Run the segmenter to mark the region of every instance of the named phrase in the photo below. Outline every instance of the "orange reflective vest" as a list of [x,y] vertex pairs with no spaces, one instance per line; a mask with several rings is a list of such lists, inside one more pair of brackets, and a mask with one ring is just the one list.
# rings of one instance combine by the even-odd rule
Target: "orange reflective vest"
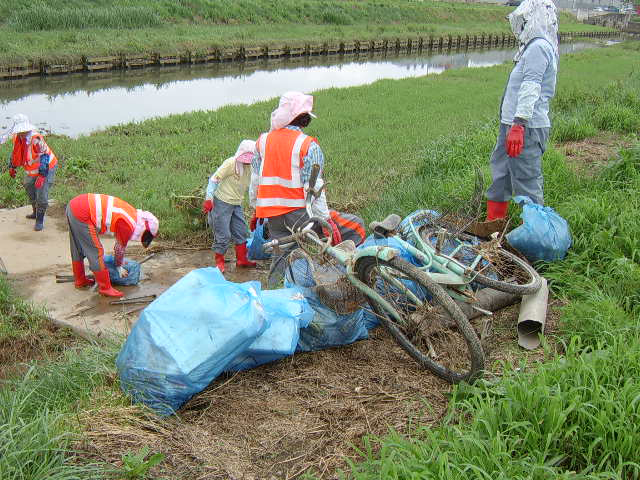
[[300,174],[304,158],[307,154],[311,143],[315,138],[306,135],[300,131],[282,128],[261,135],[256,143],[257,149],[262,159],[256,204],[256,218],[268,218],[282,215],[301,208],[305,208],[305,193]]
[[[14,137],[14,145],[11,160],[12,166],[17,167],[22,166],[28,175],[34,177],[38,176],[40,164],[40,155],[47,154],[50,156],[49,165],[49,169],[53,168],[57,163],[57,159],[50,148],[46,143],[42,135],[38,133],[31,134],[31,143],[28,147],[25,140],[21,140],[16,134]],[[37,139],[41,141],[45,148],[44,152],[33,143]]]
[[96,228],[98,234],[103,234],[107,232],[115,233],[115,227],[117,220],[121,219],[127,222],[131,226],[131,231],[135,230],[137,219],[137,209],[121,199],[109,195],[99,194],[87,194],[89,203],[90,217]]

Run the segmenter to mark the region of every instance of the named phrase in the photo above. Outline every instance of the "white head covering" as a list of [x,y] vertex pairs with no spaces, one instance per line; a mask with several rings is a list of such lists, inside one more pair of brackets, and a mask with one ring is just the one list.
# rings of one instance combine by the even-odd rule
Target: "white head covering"
[[144,232],[148,229],[155,238],[158,234],[159,226],[159,221],[152,213],[147,211],[143,211],[138,209],[137,212],[137,219],[133,234],[132,233],[131,240],[136,241],[140,241]]
[[37,127],[31,124],[27,116],[23,114],[17,114],[12,118],[13,122],[12,127],[4,134],[0,138],[0,144],[3,143],[12,135],[23,132],[29,132],[37,129]]
[[313,118],[317,117],[312,113],[313,105],[313,96],[304,94],[300,92],[293,91],[284,93],[280,99],[278,108],[271,113],[271,130],[275,130],[286,126],[298,116],[304,113],[309,113]]
[[558,23],[556,13],[556,8],[552,0],[524,0],[508,17],[513,32],[519,41],[519,48],[513,60],[518,61],[528,43],[535,38],[545,38],[553,47],[557,58],[558,55]]
[[251,140],[243,140],[238,147],[237,151],[235,152],[234,157],[236,159],[235,170],[236,174],[241,175],[243,174],[245,164],[250,164],[256,152],[256,142]]

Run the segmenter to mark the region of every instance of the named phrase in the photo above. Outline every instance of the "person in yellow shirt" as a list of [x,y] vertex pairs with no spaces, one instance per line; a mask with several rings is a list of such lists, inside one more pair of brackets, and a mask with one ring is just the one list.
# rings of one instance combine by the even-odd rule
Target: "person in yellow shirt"
[[248,190],[251,180],[251,163],[256,150],[256,142],[249,140],[242,140],[234,156],[225,160],[210,178],[207,187],[205,199],[202,207],[203,213],[208,214],[208,222],[214,233],[214,242],[212,248],[215,254],[215,263],[220,271],[224,273],[225,263],[225,254],[231,239],[235,245],[236,259],[236,267],[251,268],[256,267],[256,263],[247,260],[247,249],[246,242],[249,235],[241,204],[245,194]]

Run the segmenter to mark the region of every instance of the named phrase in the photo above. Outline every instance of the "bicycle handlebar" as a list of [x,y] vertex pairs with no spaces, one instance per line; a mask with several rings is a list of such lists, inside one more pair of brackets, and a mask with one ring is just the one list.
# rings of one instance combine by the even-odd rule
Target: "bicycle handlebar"
[[323,251],[327,248],[331,246],[332,236],[326,237],[324,240],[320,238],[316,232],[312,230],[314,222],[315,223],[319,224],[321,228],[325,229],[332,233],[332,229],[329,223],[324,219],[317,217],[312,217],[305,225],[303,228],[291,235],[272,240],[263,244],[263,248],[266,252],[282,246],[293,243],[299,243],[302,238],[304,238],[322,247]]

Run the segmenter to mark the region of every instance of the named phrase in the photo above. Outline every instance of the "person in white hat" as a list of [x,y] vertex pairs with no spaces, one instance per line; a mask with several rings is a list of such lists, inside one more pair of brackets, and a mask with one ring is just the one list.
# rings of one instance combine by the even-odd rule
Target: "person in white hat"
[[502,231],[510,200],[513,196],[526,195],[537,204],[543,205],[543,181],[542,158],[549,138],[551,124],[549,116],[550,102],[555,93],[558,64],[558,24],[555,4],[550,0],[525,0],[507,17],[520,45],[514,59],[515,65],[508,79],[500,109],[500,131],[491,159],[492,183],[487,192],[487,220],[480,225],[487,232]]
[[32,206],[32,213],[26,216],[30,219],[35,219],[34,230],[39,231],[43,229],[45,212],[48,206],[48,199],[49,191],[54,182],[55,174],[57,167],[57,158],[35,127],[24,114],[18,114],[13,117],[13,124],[10,130],[0,137],[0,143],[4,143],[9,137],[13,137],[13,149],[9,161],[9,175],[15,179],[17,168],[22,167],[25,171],[24,186]]
[[223,273],[225,269],[225,254],[231,239],[235,245],[236,261],[236,267],[245,268],[256,268],[256,263],[249,261],[247,257],[247,246],[248,230],[242,208],[242,201],[248,189],[251,179],[251,170],[250,165],[254,156],[256,142],[251,140],[243,140],[234,155],[223,162],[210,178],[207,187],[205,199],[202,207],[203,213],[208,214],[208,222],[214,232],[214,242],[212,247],[214,251],[216,267]]
[[[290,235],[291,231],[305,225],[309,219],[305,206],[305,199],[312,166],[316,164],[320,166],[320,173],[316,188],[322,185],[322,171],[324,163],[324,155],[316,139],[303,133],[303,128],[307,127],[315,116],[312,112],[313,106],[313,96],[293,91],[282,95],[277,108],[271,113],[271,127],[269,132],[262,133],[255,144],[257,152],[252,163],[252,177],[250,191],[250,205],[256,209],[249,227],[254,230],[258,218],[268,218],[270,238],[276,239]],[[324,195],[318,199],[314,214],[328,221],[332,227],[334,240],[339,238],[338,229],[331,219]],[[273,256],[273,266],[281,265],[282,256]]]

